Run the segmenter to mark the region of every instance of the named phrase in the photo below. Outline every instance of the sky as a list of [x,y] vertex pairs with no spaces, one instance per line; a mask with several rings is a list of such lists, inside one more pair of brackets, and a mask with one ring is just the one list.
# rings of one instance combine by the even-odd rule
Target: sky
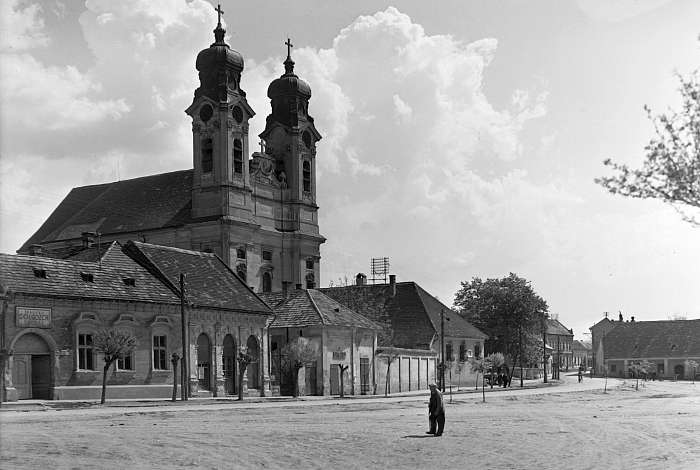
[[[513,272],[529,280],[551,310],[580,339],[607,312],[643,320],[662,320],[676,315],[700,319],[700,228],[684,222],[673,208],[653,200],[628,199],[608,194],[592,180],[609,172],[601,163],[607,158],[636,167],[643,161],[645,145],[654,134],[643,105],[657,113],[680,107],[677,73],[687,74],[699,67],[700,2],[689,0],[418,1],[222,1],[228,44],[243,54],[245,65],[241,85],[257,115],[251,122],[251,143],[262,130],[270,107],[265,91],[270,81],[282,74],[286,37],[292,38],[296,73],[313,88],[309,111],[323,137],[317,148],[317,198],[321,233],[329,240],[321,247],[321,287],[352,281],[357,272],[369,273],[371,257],[388,257],[398,281],[415,281],[450,306],[461,282],[474,278],[502,278]],[[217,13],[206,0],[43,0],[6,0],[0,4],[0,252],[13,253],[28,239],[72,188],[192,167],[191,125],[185,112],[198,85],[195,56],[212,42]]]

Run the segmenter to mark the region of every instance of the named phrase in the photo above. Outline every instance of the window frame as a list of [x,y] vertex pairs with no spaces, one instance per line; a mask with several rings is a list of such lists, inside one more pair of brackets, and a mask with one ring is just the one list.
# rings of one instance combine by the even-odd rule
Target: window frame
[[311,164],[309,160],[304,160],[302,164],[302,173],[303,191],[311,193],[312,189],[312,177]]
[[214,143],[212,137],[202,137],[200,144],[200,154],[201,170],[202,174],[209,174],[213,173],[214,147]]
[[[97,372],[96,364],[97,360],[97,353],[94,344],[95,331],[91,329],[81,328],[76,331],[76,370],[80,372]],[[85,362],[91,361],[92,368],[82,367],[80,366],[89,364],[81,364],[81,359],[83,359],[83,355],[80,351],[88,350],[91,352],[89,356],[85,355]],[[90,345],[85,344],[81,345],[81,336],[84,337],[90,336]]]
[[234,138],[233,143],[232,155],[233,157],[233,175],[243,175],[244,166],[243,155],[243,144],[242,140],[238,138]]
[[[151,334],[151,367],[153,371],[169,371],[168,350],[168,346],[169,342],[168,340],[169,334],[163,331],[153,331]],[[156,351],[162,352],[163,357],[158,359],[160,363],[161,358],[166,368],[155,367],[162,364],[156,364]],[[156,345],[156,338],[164,338],[164,345]]]

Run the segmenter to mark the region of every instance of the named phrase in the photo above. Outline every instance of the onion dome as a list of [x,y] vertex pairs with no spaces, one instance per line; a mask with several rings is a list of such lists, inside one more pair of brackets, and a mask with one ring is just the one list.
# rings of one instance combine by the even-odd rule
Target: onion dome
[[276,79],[269,85],[267,94],[270,99],[285,95],[296,95],[302,97],[307,101],[311,96],[311,88],[306,82],[298,77],[294,72],[294,62],[291,58],[290,53],[291,43],[288,43],[288,56],[284,62],[285,72],[280,78]]
[[225,30],[219,21],[214,31],[215,41],[210,47],[201,51],[198,55],[196,61],[196,68],[199,72],[200,86],[195,93],[196,97],[203,94],[215,99],[222,99],[226,94],[226,88],[237,89],[240,81],[240,75],[244,68],[244,61],[242,56],[239,52],[232,49],[224,41]]

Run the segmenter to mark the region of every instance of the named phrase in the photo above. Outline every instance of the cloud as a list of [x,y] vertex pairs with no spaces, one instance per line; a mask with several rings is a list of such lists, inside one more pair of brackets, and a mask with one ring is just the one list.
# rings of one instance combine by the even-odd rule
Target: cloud
[[44,29],[44,22],[40,15],[42,8],[40,5],[34,4],[23,6],[21,0],[6,0],[0,3],[0,51],[5,52],[16,52],[28,49],[45,46],[49,43],[49,39],[46,35]]

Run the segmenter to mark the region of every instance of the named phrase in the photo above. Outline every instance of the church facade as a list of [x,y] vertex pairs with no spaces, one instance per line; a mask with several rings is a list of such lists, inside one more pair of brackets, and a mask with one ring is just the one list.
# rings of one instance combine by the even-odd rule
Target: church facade
[[271,83],[267,92],[272,108],[261,135],[261,151],[250,153],[249,121],[255,114],[242,87],[243,56],[224,42],[225,31],[219,22],[214,32],[215,42],[199,53],[196,62],[200,83],[186,112],[192,121],[193,168],[116,182],[74,188],[33,236],[17,252],[63,258],[89,243],[106,244],[112,241],[132,240],[218,254],[255,292],[281,291],[296,286],[312,288],[319,286],[320,245],[326,240],[319,232],[316,199],[316,144],[321,138],[308,111],[311,92],[309,85],[295,74],[288,41],[288,54],[284,63],[285,73]]

